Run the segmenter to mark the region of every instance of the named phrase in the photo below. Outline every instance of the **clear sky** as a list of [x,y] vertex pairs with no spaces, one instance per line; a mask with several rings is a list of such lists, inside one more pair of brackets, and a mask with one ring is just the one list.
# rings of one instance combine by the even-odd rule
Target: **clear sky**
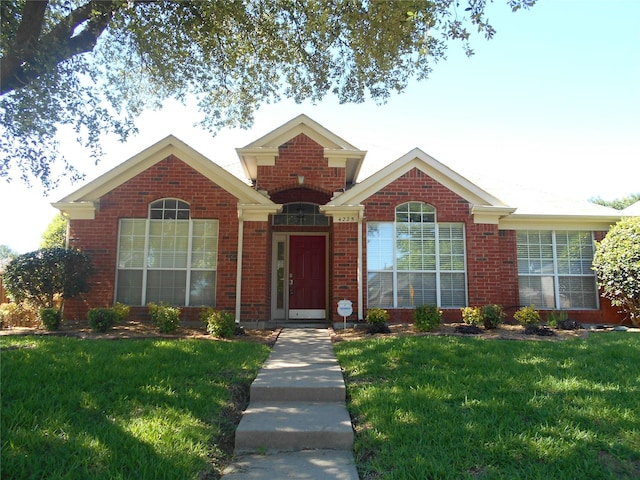
[[[105,140],[106,158],[96,167],[77,147],[73,139],[61,138],[61,148],[87,175],[88,182],[171,133],[225,168],[239,162],[234,149],[246,145],[303,112],[359,149],[368,151],[361,179],[417,147],[480,186],[498,181],[516,185],[525,184],[556,194],[577,199],[600,197],[610,200],[640,192],[640,54],[640,0],[540,0],[531,10],[512,13],[504,0],[497,0],[488,7],[489,19],[498,32],[490,42],[477,35],[472,39],[473,57],[467,58],[458,44],[451,45],[447,60],[436,65],[429,80],[412,84],[403,94],[392,97],[386,104],[340,105],[331,97],[314,106],[286,101],[260,108],[252,130],[225,129],[215,137],[193,125],[199,118],[195,109],[169,103],[163,111],[145,113],[138,122],[140,133],[125,144]],[[0,182],[0,203],[3,207],[3,220],[0,226],[0,243],[22,253],[38,248],[41,235],[58,211],[49,205],[83,186],[61,182],[60,187],[46,197],[37,186],[30,189],[21,184]]]

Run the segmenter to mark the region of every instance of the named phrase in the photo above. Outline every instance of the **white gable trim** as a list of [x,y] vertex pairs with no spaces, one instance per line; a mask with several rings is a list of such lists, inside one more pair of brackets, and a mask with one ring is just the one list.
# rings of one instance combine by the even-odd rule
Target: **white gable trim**
[[346,169],[347,179],[353,182],[357,178],[364,158],[367,152],[358,149],[343,139],[303,114],[293,119],[244,147],[236,149],[244,171],[249,179],[257,179],[257,166],[274,166],[278,155],[279,147],[298,135],[302,133],[324,148],[324,154],[329,163],[329,167],[342,167]]
[[473,205],[483,205],[499,207],[509,207],[505,203],[493,196],[422,151],[416,148],[377,172],[349,190],[333,199],[328,205],[352,205],[359,204],[397,179],[414,168],[418,169],[436,181],[463,198]]
[[272,201],[177,138],[171,135],[132,157],[108,172],[82,187],[58,202],[51,204],[56,208],[68,214],[74,219],[93,219],[101,197],[169,156],[173,155],[234,196],[243,204],[274,205]]

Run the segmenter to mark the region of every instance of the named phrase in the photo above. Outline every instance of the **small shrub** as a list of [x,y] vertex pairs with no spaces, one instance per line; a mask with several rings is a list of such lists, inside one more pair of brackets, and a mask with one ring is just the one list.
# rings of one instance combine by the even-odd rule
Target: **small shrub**
[[483,323],[482,315],[480,307],[465,307],[461,309],[462,315],[462,319],[465,324],[475,326],[479,325]]
[[370,308],[367,312],[366,320],[368,324],[368,328],[367,330],[369,334],[384,333],[390,333],[390,329],[386,323],[390,317],[389,313],[385,309],[379,308]]
[[417,306],[414,312],[414,318],[415,328],[419,331],[426,332],[431,331],[441,324],[442,318],[442,311],[435,305],[420,305],[422,306]]
[[119,302],[116,302],[112,308],[112,309],[117,315],[117,321],[122,321],[126,320],[129,316],[130,312],[130,306]]
[[565,311],[559,310],[555,311],[555,310],[547,313],[546,318],[547,323],[553,328],[557,328],[559,324],[567,320],[569,314]]
[[47,330],[54,331],[58,329],[62,320],[62,313],[60,309],[54,308],[41,308],[38,314],[40,321],[43,327]]
[[540,324],[540,318],[539,311],[535,310],[534,306],[525,306],[527,307],[522,307],[514,314],[514,318],[517,322],[526,327],[529,326],[534,326]]
[[366,320],[369,324],[383,324],[389,321],[390,316],[387,310],[380,308],[372,308],[367,311]]
[[95,332],[103,333],[111,329],[117,321],[119,317],[117,312],[111,308],[95,308],[88,311],[88,322],[91,329]]
[[179,328],[181,310],[177,307],[173,307],[163,304],[149,303],[147,306],[153,323],[158,327],[160,333],[173,333]]
[[487,304],[489,305],[484,305],[481,309],[482,318],[485,329],[496,329],[501,323],[504,316],[504,312],[502,306],[495,304]]
[[231,338],[234,336],[236,329],[235,317],[231,312],[219,311],[209,308],[201,313],[201,319],[206,325],[207,332],[218,338]]

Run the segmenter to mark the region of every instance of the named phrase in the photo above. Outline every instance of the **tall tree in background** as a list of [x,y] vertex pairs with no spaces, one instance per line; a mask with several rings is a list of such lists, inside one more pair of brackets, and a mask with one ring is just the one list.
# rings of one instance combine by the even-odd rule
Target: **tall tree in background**
[[635,193],[622,198],[616,199],[609,201],[605,200],[600,197],[589,198],[589,202],[596,204],[606,206],[620,210],[622,210],[632,205],[640,200],[640,193]]
[[57,248],[65,248],[66,246],[67,228],[69,219],[60,213],[53,218],[42,235],[40,244],[40,248],[46,249]]
[[[477,30],[488,39],[495,33],[485,16],[486,0],[397,0],[393,1],[337,0],[213,0],[209,1],[89,0],[51,0],[45,1],[1,0],[0,5],[1,30],[0,101],[0,177],[11,179],[17,174],[26,182],[38,178],[45,188],[52,188],[62,173],[78,179],[82,173],[58,152],[55,135],[62,124],[74,128],[79,142],[88,148],[95,162],[101,157],[100,135],[114,132],[123,140],[135,130],[134,120],[145,108],[160,107],[164,99],[195,97],[202,113],[202,126],[213,132],[226,126],[249,127],[258,106],[284,98],[318,101],[331,92],[342,102],[361,102],[368,98],[382,103],[393,93],[403,92],[410,79],[426,79],[436,61],[444,59],[448,41],[459,40],[470,56],[470,30]],[[512,11],[532,6],[536,0],[507,0]]]

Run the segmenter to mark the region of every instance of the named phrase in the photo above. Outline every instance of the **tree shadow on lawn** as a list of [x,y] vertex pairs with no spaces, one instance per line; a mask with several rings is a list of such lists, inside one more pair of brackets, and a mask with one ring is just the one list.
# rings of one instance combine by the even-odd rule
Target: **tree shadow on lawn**
[[421,337],[338,346],[339,358],[344,365],[356,435],[355,451],[361,478],[468,478],[582,478],[631,479],[640,476],[640,407],[637,401],[640,391],[637,372],[640,355],[638,344],[616,344],[616,336],[561,342],[489,342],[473,339]]
[[[196,341],[86,341],[74,339],[57,339],[53,341],[35,340],[31,347],[3,353],[2,372],[2,478],[134,478],[139,479],[218,478],[216,461],[232,452],[222,452],[214,441],[232,434],[235,424],[229,425],[223,414],[231,413],[233,401],[229,385],[251,384],[246,369],[229,370],[229,360],[244,349],[237,344]],[[98,353],[92,350],[108,344],[110,354]],[[220,348],[229,350],[227,355],[214,354]]]

